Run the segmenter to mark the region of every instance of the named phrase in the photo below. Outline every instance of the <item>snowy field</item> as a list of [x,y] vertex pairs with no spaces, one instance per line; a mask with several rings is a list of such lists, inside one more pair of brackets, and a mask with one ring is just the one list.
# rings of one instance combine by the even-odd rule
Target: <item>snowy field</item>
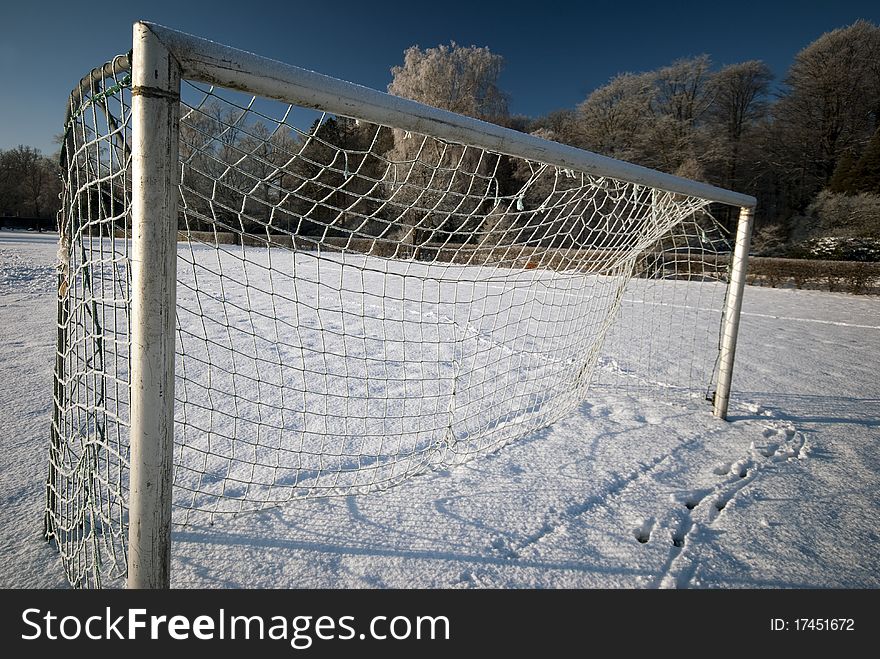
[[[173,587],[880,587],[880,557],[875,550],[880,496],[880,358],[880,299],[819,292],[749,288],[746,294],[729,424],[712,418],[707,404],[681,399],[676,402],[600,386],[592,388],[575,413],[500,450],[450,469],[419,476],[381,493],[303,501],[248,514],[217,517],[213,526],[196,522],[173,532]],[[66,583],[57,553],[41,540],[54,340],[55,234],[0,232],[0,309],[6,349],[0,355],[0,435],[4,458],[0,471],[1,587],[65,587]],[[599,369],[614,367],[615,360],[600,354]]]

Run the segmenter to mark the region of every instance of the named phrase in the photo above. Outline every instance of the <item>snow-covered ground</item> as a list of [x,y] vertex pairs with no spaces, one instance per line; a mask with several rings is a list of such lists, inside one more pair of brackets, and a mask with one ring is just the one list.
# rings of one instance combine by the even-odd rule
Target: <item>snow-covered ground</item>
[[[706,404],[596,386],[574,414],[497,451],[457,467],[420,476],[388,490],[366,496],[305,500],[255,513],[217,517],[213,526],[198,523],[176,528],[173,537],[173,586],[183,587],[879,587],[880,557],[875,550],[880,496],[880,358],[880,301],[876,298],[807,291],[747,288],[729,424],[712,418]],[[0,232],[0,309],[6,349],[0,352],[0,493],[1,587],[54,587],[67,585],[56,552],[41,540],[54,340],[55,235]]]

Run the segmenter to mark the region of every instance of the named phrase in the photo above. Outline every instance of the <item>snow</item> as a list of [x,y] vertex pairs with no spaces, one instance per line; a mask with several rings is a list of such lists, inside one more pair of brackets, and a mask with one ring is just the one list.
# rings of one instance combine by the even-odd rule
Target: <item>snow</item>
[[[298,501],[254,513],[216,516],[213,525],[199,522],[174,528],[172,585],[187,587],[880,587],[877,520],[880,507],[880,380],[876,375],[880,342],[880,301],[877,297],[749,287],[746,291],[729,423],[713,418],[705,401],[595,386],[573,414],[487,455],[458,466],[417,477],[384,491],[367,495]],[[0,353],[0,437],[4,459],[0,467],[0,545],[5,560],[0,567],[0,587],[65,587],[58,553],[41,540],[54,344],[56,235],[0,231],[0,309],[6,349]],[[599,357],[599,369],[612,370],[617,360],[607,352]],[[685,299],[685,306],[712,309],[706,301]]]

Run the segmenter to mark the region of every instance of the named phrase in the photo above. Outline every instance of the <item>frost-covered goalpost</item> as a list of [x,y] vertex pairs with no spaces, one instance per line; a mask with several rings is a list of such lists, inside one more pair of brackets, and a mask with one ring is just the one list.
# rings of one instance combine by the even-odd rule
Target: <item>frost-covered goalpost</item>
[[[273,506],[301,497],[347,495],[384,488],[435,467],[460,463],[543,427],[571,412],[593,385],[631,388],[647,395],[710,396],[716,416],[726,416],[754,198],[632,165],[323,76],[154,25],[136,23],[132,52],[90,72],[71,94],[62,152],[65,180],[59,253],[57,346],[45,533],[58,546],[71,584],[89,587],[126,580],[129,587],[168,586],[171,524]],[[708,211],[712,202],[741,208],[737,235],[731,240]]]

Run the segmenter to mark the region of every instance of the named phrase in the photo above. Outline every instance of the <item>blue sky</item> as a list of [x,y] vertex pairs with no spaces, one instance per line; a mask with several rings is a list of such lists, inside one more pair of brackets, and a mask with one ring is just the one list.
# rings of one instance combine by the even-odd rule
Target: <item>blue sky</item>
[[717,3],[712,1],[530,2],[483,0],[438,0],[428,3],[376,0],[350,1],[244,0],[235,1],[167,0],[115,2],[7,0],[0,16],[0,86],[1,92],[0,149],[29,143],[49,154],[56,149],[52,137],[60,131],[66,96],[76,81],[94,66],[131,47],[131,23],[145,19],[384,91],[390,79],[390,67],[401,62],[404,49],[414,43],[426,48],[453,40],[464,45],[488,46],[507,60],[501,86],[511,94],[511,111],[532,116],[575,105],[618,72],[649,70],[686,56],[708,53],[717,66],[752,59],[763,59],[782,78],[796,53],[822,33],[863,18],[880,24],[880,2],[845,1],[757,2],[750,0]]

